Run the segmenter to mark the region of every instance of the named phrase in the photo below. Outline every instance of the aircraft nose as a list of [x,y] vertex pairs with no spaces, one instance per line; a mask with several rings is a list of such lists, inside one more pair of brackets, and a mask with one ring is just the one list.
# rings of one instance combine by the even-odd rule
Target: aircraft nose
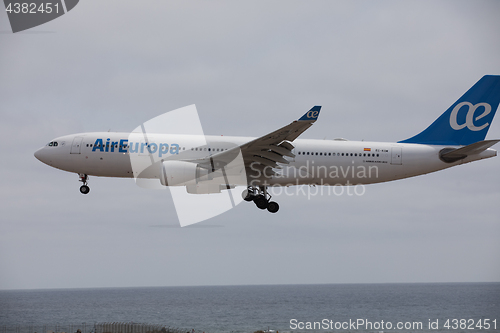
[[37,158],[39,161],[44,162],[43,158],[44,154],[44,148],[41,148],[37,150],[34,154],[35,158]]

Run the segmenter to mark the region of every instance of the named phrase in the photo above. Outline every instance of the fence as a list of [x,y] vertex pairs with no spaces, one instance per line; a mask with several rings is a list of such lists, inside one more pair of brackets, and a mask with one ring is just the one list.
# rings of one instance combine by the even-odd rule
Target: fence
[[[112,323],[94,323],[71,324],[65,325],[61,324],[47,325],[27,325],[5,326],[0,326],[0,333],[181,333],[192,332],[191,330],[178,328],[174,328],[164,325],[147,324],[137,323],[114,322]],[[199,333],[202,331],[194,331]]]

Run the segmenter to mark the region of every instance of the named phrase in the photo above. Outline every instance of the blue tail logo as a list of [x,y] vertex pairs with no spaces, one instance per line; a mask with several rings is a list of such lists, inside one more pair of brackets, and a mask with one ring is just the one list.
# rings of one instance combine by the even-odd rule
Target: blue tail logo
[[299,119],[300,121],[311,120],[315,121],[318,117],[321,109],[321,106],[314,106],[305,114]]
[[442,145],[467,145],[484,140],[497,109],[500,101],[500,76],[487,75],[482,78],[425,130],[413,137],[399,142],[404,143],[412,143]]
[[[469,102],[463,102],[456,105],[452,111],[450,117],[450,126],[455,130],[460,130],[466,127],[472,131],[480,131],[489,126],[489,123],[487,122],[480,126],[476,126],[474,123],[474,120],[476,121],[488,115],[491,111],[491,105],[487,103],[480,103],[473,105]],[[465,123],[458,125],[458,113],[462,108],[464,106],[468,106],[467,110],[466,119]],[[483,113],[478,116],[474,119],[475,112],[479,107],[483,107]]]

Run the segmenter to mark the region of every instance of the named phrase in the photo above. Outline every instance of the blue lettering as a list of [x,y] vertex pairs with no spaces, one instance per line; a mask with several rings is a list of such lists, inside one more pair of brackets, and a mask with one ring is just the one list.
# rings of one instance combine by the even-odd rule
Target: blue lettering
[[128,140],[126,139],[121,139],[119,143],[119,152],[121,153],[125,153],[128,151],[124,148],[127,146],[128,142]]
[[171,144],[170,151],[171,154],[179,154],[179,151],[180,149],[178,144]]
[[144,147],[147,146],[147,143],[143,143],[145,142],[141,143],[141,146],[140,153],[144,153]]
[[159,157],[161,158],[163,154],[168,154],[169,150],[169,145],[164,143],[162,143],[160,144],[159,153]]
[[149,153],[152,154],[156,153],[158,149],[158,147],[156,143],[150,143],[148,149]]
[[102,139],[97,139],[94,144],[93,149],[92,147],[92,152],[96,152],[94,151],[99,150],[102,152],[104,151],[103,147],[103,143]]
[[[130,144],[129,152],[132,153],[138,153],[138,149],[139,143],[131,143]],[[135,144],[135,148],[134,149],[134,144]]]
[[103,142],[103,139],[98,138],[100,139],[96,139],[92,147],[92,152],[100,151],[101,152],[115,152],[115,147],[119,153],[144,153],[146,148],[146,152],[150,154],[157,154],[161,157],[167,154],[180,154],[180,148],[179,144],[154,143],[136,142],[129,142],[128,139],[120,139],[120,141],[114,142],[110,142],[110,138],[106,139],[106,143]]

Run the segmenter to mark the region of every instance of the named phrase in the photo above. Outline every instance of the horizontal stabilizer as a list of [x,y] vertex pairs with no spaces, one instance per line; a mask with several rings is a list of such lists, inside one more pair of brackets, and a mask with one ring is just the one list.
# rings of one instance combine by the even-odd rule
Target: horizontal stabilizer
[[451,163],[467,157],[468,156],[481,153],[482,152],[499,142],[500,140],[486,140],[482,141],[476,142],[458,149],[448,148],[443,149],[440,153],[440,157],[444,162]]

